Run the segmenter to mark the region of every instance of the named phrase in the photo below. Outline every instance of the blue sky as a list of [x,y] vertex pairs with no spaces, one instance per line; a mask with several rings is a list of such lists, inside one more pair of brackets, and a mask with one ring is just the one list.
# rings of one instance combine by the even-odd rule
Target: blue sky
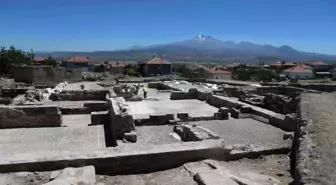
[[336,54],[336,0],[59,0],[55,1],[43,0],[0,0],[1,23],[0,30],[0,45],[5,46],[14,45],[25,50],[30,49],[48,51],[62,50],[81,51],[110,50],[126,48],[135,45],[148,45],[183,40],[195,37],[199,33],[207,34],[222,40],[243,41],[248,41],[259,44],[270,44],[278,46],[289,45],[299,50],[317,52],[329,54]]

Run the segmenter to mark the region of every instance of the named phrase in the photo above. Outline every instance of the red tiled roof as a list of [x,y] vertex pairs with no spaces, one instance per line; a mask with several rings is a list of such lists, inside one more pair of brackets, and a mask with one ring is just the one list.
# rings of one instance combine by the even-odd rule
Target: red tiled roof
[[299,65],[297,63],[287,62],[283,64],[280,62],[279,62],[275,64],[271,64],[271,66],[278,67],[284,66],[287,67],[294,66],[292,67]]
[[119,61],[119,63],[115,62],[113,63],[112,63],[107,64],[111,67],[125,67],[125,64],[124,63],[120,63]]
[[322,61],[316,61],[318,62],[313,62],[312,65],[330,65]]
[[211,68],[213,69],[217,69],[215,68],[222,70],[227,70],[229,68],[227,67],[222,65],[218,65],[218,66]]
[[169,62],[161,58],[153,58],[152,60],[144,62],[146,64],[171,64]]
[[48,58],[42,57],[34,57],[34,61],[40,62],[45,60],[46,59]]
[[73,56],[71,57],[70,57],[65,61],[70,62],[85,62],[86,63],[91,62],[93,61],[88,58],[83,56]]
[[217,75],[222,74],[231,74],[231,72],[227,71],[221,70],[215,67],[213,68],[208,68],[204,66],[199,66],[199,68],[201,68],[213,74],[219,74]]
[[300,65],[290,68],[287,69],[282,72],[312,72],[311,67],[306,65]]

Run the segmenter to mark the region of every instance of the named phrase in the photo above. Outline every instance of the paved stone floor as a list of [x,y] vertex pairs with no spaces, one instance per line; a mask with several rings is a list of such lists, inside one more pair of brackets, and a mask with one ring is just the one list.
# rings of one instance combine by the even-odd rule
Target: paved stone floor
[[235,119],[223,120],[203,121],[193,122],[191,123],[196,124],[208,129],[216,133],[228,144],[262,144],[273,143],[278,144],[289,143],[283,140],[283,135],[285,132],[279,129],[274,127],[249,118],[245,119]]
[[91,115],[89,114],[77,114],[73,115],[62,115],[62,126],[71,127],[87,127],[91,122]]
[[3,156],[8,156],[27,153],[35,153],[37,156],[39,152],[49,152],[56,151],[60,152],[65,151],[74,151],[78,152],[85,151],[93,151],[102,149],[106,148],[105,141],[104,133],[104,129],[102,125],[97,126],[83,127],[65,127],[43,128],[33,128],[11,129],[0,129],[0,158]]
[[97,82],[80,82],[76,83],[72,83],[65,86],[64,90],[78,90],[82,89],[80,87],[81,84],[85,85],[85,89],[87,90],[91,90],[93,89],[95,90],[104,89],[103,87],[97,84]]
[[128,102],[129,105],[133,116],[136,119],[149,117],[149,114],[163,114],[184,112],[189,113],[189,115],[193,117],[208,116],[213,116],[216,111],[217,113],[218,109],[212,106],[211,106],[204,102],[197,100],[177,100],[163,99],[158,101],[152,100],[147,100],[135,102]]

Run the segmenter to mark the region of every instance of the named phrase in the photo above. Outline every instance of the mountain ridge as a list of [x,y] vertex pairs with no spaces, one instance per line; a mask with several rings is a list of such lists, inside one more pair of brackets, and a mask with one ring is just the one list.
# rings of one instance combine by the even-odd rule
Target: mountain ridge
[[310,60],[312,61],[317,60],[325,60],[327,61],[336,60],[336,55],[319,54],[310,52],[306,52],[297,50],[288,45],[283,45],[279,47],[267,44],[263,45],[251,43],[247,41],[243,41],[236,43],[232,41],[223,41],[208,35],[200,34],[195,37],[190,39],[163,44],[146,46],[134,45],[126,49],[110,51],[77,52],[65,51],[58,51],[47,53],[36,53],[37,56],[43,56],[50,55],[55,58],[65,58],[74,55],[84,55],[93,59],[104,60],[119,60],[123,59],[138,60],[148,59],[150,57],[154,54],[159,55],[171,60],[194,61],[204,60],[205,61],[227,61],[231,60],[238,61],[259,61],[261,60],[266,62],[276,60],[304,60],[302,61]]

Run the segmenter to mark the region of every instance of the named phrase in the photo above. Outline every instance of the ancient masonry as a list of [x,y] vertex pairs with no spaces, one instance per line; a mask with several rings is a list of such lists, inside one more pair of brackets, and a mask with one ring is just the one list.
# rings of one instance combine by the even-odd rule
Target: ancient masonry
[[[11,88],[2,90],[0,113],[0,184],[101,184],[204,184],[209,185],[228,184],[232,185],[247,184],[327,184],[336,179],[325,172],[322,177],[306,176],[313,172],[307,164],[307,152],[314,149],[318,152],[323,152],[323,148],[312,147],[310,130],[316,119],[308,114],[309,101],[316,96],[322,95],[321,91],[332,91],[326,87],[300,87],[265,85],[257,86],[178,81],[165,81],[167,82],[129,83],[107,85],[102,82],[62,83],[54,87],[42,88]],[[148,88],[147,98],[143,98],[143,88]]]

